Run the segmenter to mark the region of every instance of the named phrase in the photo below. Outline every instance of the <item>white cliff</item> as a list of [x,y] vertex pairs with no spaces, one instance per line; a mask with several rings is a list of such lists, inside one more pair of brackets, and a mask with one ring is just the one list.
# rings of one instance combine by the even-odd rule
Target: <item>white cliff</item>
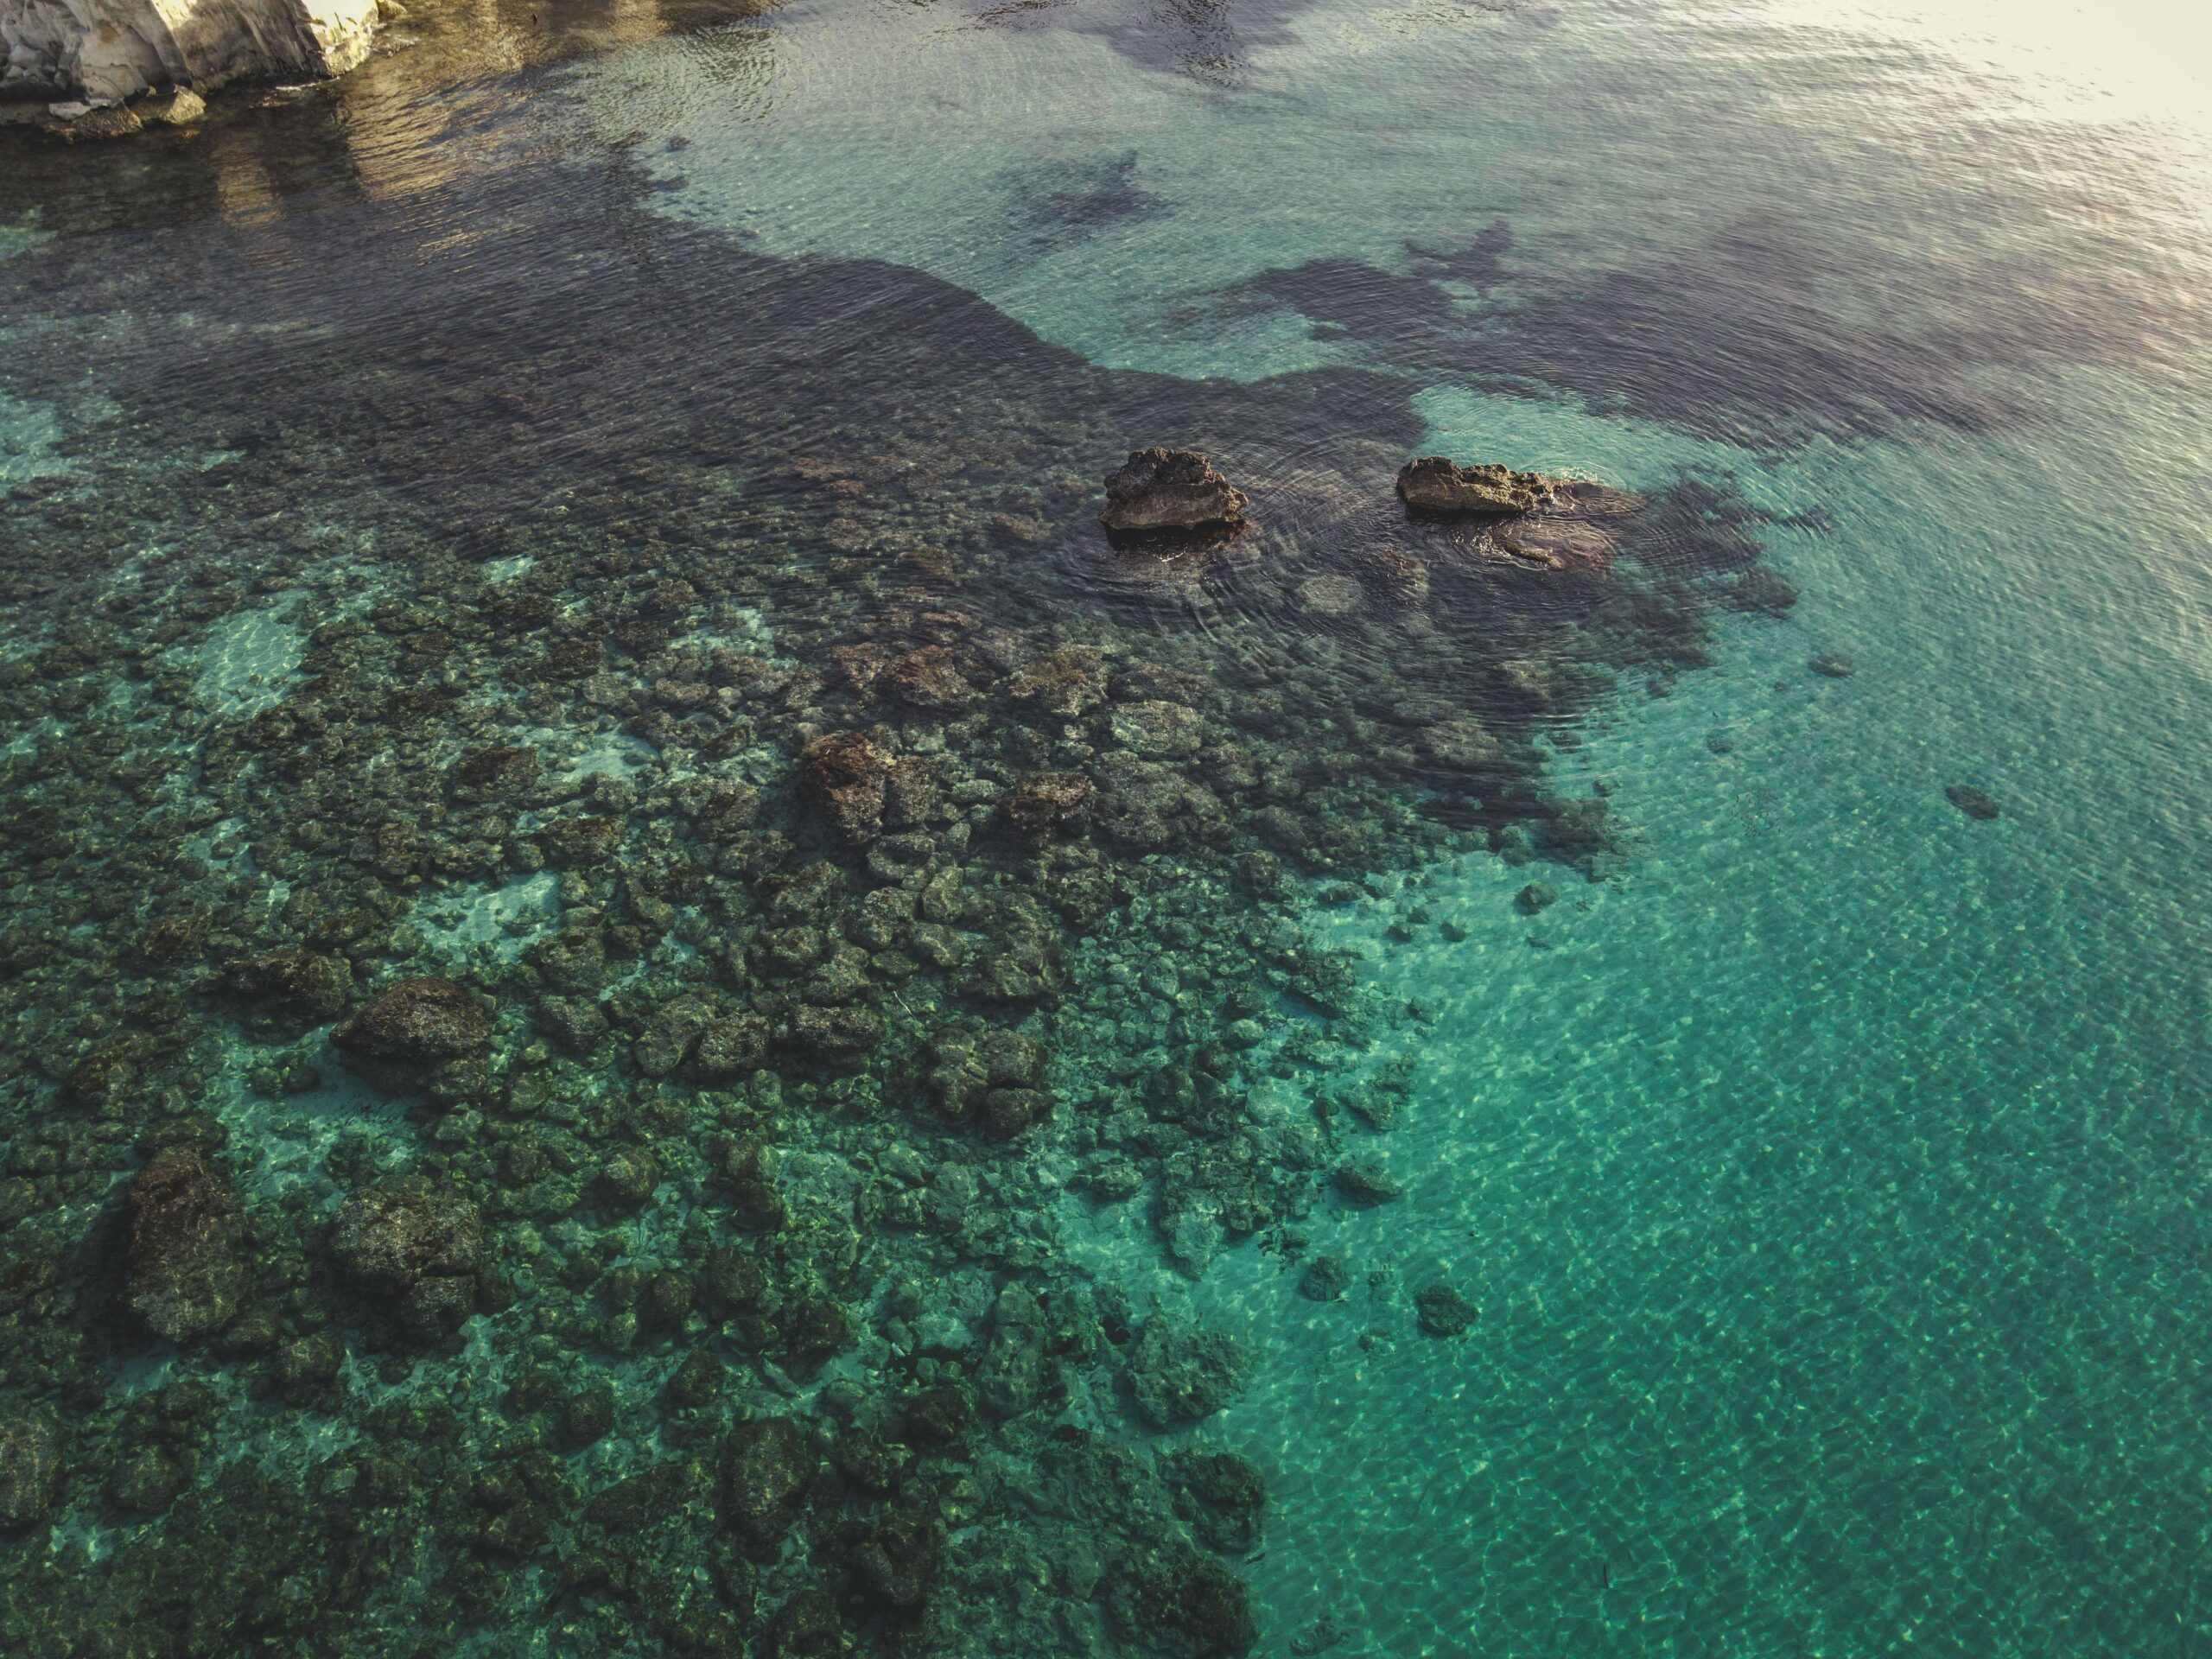
[[378,0],[0,0],[0,48],[6,54],[0,73],[0,99],[71,100],[99,106],[118,104],[151,89],[175,87],[202,92],[236,78],[267,75],[323,77],[346,73],[365,58],[378,17]]

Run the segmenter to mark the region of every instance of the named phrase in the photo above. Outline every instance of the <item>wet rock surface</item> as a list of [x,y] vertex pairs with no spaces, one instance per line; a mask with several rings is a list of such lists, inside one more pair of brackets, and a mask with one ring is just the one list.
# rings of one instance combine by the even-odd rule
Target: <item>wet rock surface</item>
[[1103,480],[1107,500],[1099,518],[1110,532],[1189,531],[1211,526],[1230,526],[1240,523],[1249,499],[1217,470],[1207,455],[1198,451],[1154,448],[1131,453],[1126,463]]
[[1514,516],[1529,512],[1555,499],[1556,482],[1535,473],[1515,472],[1500,464],[1463,466],[1433,454],[1410,461],[1398,473],[1395,487],[1400,499],[1413,511],[1445,515]]

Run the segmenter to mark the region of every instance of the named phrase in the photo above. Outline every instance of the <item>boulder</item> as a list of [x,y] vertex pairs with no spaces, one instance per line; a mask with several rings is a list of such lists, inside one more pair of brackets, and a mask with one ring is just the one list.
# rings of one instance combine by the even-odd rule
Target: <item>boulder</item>
[[738,1423],[725,1446],[722,1484],[723,1510],[742,1549],[757,1560],[774,1560],[782,1538],[798,1517],[816,1471],[817,1458],[803,1431],[788,1417],[766,1417]]
[[1191,531],[1213,525],[1240,524],[1249,499],[1216,470],[1205,453],[1154,448],[1131,453],[1124,466],[1104,479],[1107,502],[1099,517],[1109,531]]
[[1009,824],[1024,836],[1040,838],[1057,830],[1071,833],[1081,830],[1095,789],[1089,779],[1079,773],[1046,772],[1028,775],[1015,785],[1002,799],[1002,810]]
[[447,979],[418,976],[392,985],[340,1024],[332,1033],[332,1042],[350,1067],[378,1088],[395,1094],[428,1090],[442,1094],[461,1092],[481,1080],[483,1055],[490,1039],[490,1025],[483,1012],[461,986]]
[[356,1193],[341,1204],[330,1236],[333,1254],[350,1278],[366,1293],[391,1302],[402,1322],[423,1336],[441,1336],[456,1328],[473,1309],[482,1255],[482,1220],[474,1204],[418,1183],[401,1183]]
[[233,1318],[250,1277],[242,1209],[235,1195],[195,1150],[173,1146],[161,1151],[129,1184],[130,1243],[125,1273],[124,1301],[155,1336],[179,1343],[222,1327]]
[[1426,456],[1409,462],[1399,473],[1396,482],[1397,493],[1408,507],[1418,512],[1443,514],[1512,515],[1527,512],[1554,499],[1554,482],[1535,473],[1516,473],[1497,464],[1462,467],[1442,456]]
[[893,756],[863,734],[850,732],[822,736],[809,743],[800,756],[799,764],[808,791],[832,823],[851,842],[863,842],[881,830]]
[[1128,1362],[1128,1378],[1139,1412],[1154,1428],[1167,1429],[1195,1422],[1223,1408],[1244,1385],[1249,1362],[1242,1345],[1230,1335],[1160,1314],[1147,1320]]

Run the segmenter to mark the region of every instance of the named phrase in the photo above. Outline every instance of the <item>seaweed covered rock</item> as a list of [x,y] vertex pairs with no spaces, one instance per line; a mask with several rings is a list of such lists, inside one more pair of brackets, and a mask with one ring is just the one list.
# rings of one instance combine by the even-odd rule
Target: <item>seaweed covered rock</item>
[[815,1475],[817,1459],[806,1433],[791,1418],[776,1416],[744,1421],[733,1428],[724,1446],[721,1488],[724,1516],[746,1554],[759,1560],[774,1560],[785,1535],[798,1517]]
[[1228,1333],[1207,1328],[1163,1313],[1148,1318],[1128,1360],[1128,1377],[1137,1408],[1145,1420],[1155,1428],[1168,1429],[1195,1422],[1223,1408],[1245,1384],[1249,1360],[1242,1344]]
[[1039,1040],[1009,1027],[968,1025],[941,1032],[933,1043],[926,1084],[937,1109],[949,1123],[975,1128],[994,1140],[1009,1140],[1051,1113],[1053,1099],[1044,1085],[1046,1051]]
[[331,1039],[349,1066],[378,1088],[393,1093],[427,1091],[442,1096],[468,1092],[481,1086],[491,1027],[483,1012],[463,988],[448,979],[416,976],[391,986],[338,1025]]
[[60,1496],[64,1468],[64,1437],[59,1423],[50,1413],[24,1402],[0,1400],[0,1535],[21,1533],[47,1516]]
[[232,980],[237,995],[252,1017],[278,1027],[305,1028],[337,1018],[354,992],[353,964],[344,957],[304,949],[287,949],[246,959],[233,970]]
[[1409,461],[1397,474],[1396,493],[1410,510],[1434,514],[1501,516],[1523,514],[1553,500],[1555,488],[1554,482],[1535,473],[1516,473],[1498,463],[1463,467],[1445,457],[1431,455]]
[[1175,1497],[1176,1511],[1202,1543],[1220,1552],[1242,1554],[1255,1547],[1261,1540],[1267,1504],[1266,1484],[1258,1469],[1247,1459],[1231,1451],[1193,1450],[1176,1453],[1163,1460],[1162,1473]]
[[1970,818],[1984,822],[1994,820],[2001,815],[2001,805],[1990,793],[1973,785],[1956,784],[1945,787],[1945,795],[1951,804]]
[[798,765],[808,791],[828,820],[850,841],[862,843],[881,831],[888,785],[894,765],[892,754],[862,733],[845,732],[817,738],[802,751]]
[[416,1334],[432,1338],[451,1332],[473,1311],[483,1251],[481,1217],[474,1204],[418,1181],[405,1181],[356,1193],[341,1204],[331,1232],[332,1253],[355,1285],[389,1304],[402,1323]]
[[1006,795],[1001,806],[1009,824],[1022,836],[1040,839],[1051,834],[1079,834],[1087,818],[1087,808],[1095,791],[1090,779],[1077,772],[1045,772],[1032,774],[1020,780]]
[[1124,465],[1104,479],[1107,502],[1099,518],[1109,532],[1191,531],[1213,525],[1234,525],[1241,523],[1248,498],[1215,469],[1205,453],[1156,447],[1131,453]]
[[130,1242],[125,1270],[124,1300],[155,1337],[180,1343],[221,1328],[232,1320],[251,1278],[243,1212],[236,1195],[196,1151],[181,1146],[162,1149],[128,1184]]

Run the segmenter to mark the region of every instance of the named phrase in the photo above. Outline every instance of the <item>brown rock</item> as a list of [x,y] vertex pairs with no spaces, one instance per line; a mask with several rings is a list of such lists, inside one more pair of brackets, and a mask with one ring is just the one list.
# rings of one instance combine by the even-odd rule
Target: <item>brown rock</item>
[[1535,473],[1515,473],[1501,465],[1461,467],[1441,456],[1426,456],[1410,462],[1399,473],[1395,488],[1408,508],[1433,513],[1503,515],[1524,513],[1553,499],[1554,483]]
[[1109,531],[1186,531],[1219,524],[1241,524],[1249,497],[1230,485],[1203,452],[1154,448],[1131,454],[1122,467],[1105,478],[1107,503],[1099,518]]
[[948,711],[963,708],[976,699],[976,691],[960,671],[957,660],[947,647],[934,645],[904,653],[886,664],[877,681],[878,690],[914,708],[934,711]]
[[891,754],[862,734],[848,732],[823,736],[810,742],[801,753],[799,766],[807,787],[833,823],[851,841],[864,842],[881,830],[888,783],[894,764]]
[[1040,837],[1055,831],[1068,832],[1079,830],[1095,789],[1090,780],[1080,773],[1047,772],[1033,774],[1021,780],[1005,796],[1001,808],[1009,823],[1023,835]]

